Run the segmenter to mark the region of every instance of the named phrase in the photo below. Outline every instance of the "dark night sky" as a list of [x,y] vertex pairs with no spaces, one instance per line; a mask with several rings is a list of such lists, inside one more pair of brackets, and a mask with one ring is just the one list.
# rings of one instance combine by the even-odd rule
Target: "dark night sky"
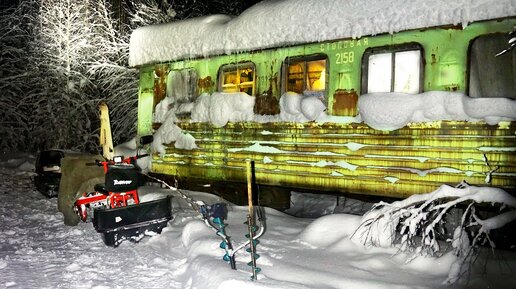
[[14,6],[21,0],[0,0],[0,9],[2,9]]
[[[234,1],[214,0],[205,0],[196,3],[202,3],[206,8],[206,14],[211,14],[224,13],[225,9],[222,7],[221,3],[229,3],[237,7],[236,10],[240,10],[242,11],[263,0],[238,0]],[[0,0],[0,9],[3,9],[15,6],[23,0]],[[168,0],[168,2],[173,4],[176,3],[183,3],[187,6],[190,6],[189,2],[195,3],[197,0]],[[128,2],[128,0],[110,0],[113,4],[117,4],[124,1]]]

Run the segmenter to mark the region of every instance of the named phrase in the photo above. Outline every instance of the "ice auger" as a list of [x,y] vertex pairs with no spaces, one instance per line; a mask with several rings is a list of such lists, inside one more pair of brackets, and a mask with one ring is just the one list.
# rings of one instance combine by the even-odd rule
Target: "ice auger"
[[[253,166],[253,162],[248,162],[247,176],[248,184],[249,212],[245,224],[247,224],[249,233],[246,235],[247,241],[234,247],[230,238],[227,234],[226,229],[228,225],[224,222],[227,220],[228,211],[226,203],[217,203],[210,205],[205,204],[204,202],[195,200],[186,193],[177,188],[177,183],[174,187],[159,179],[152,176],[146,176],[160,183],[164,186],[178,193],[183,200],[194,210],[200,214],[205,224],[217,234],[222,240],[219,247],[224,250],[223,260],[230,264],[231,268],[236,270],[235,253],[244,248],[249,247],[245,250],[251,254],[251,261],[247,264],[252,267],[252,280],[257,280],[257,275],[261,269],[256,266],[256,259],[260,258],[256,251],[256,246],[259,242],[258,240],[264,233],[266,228],[264,214],[260,207],[256,211],[253,205],[252,178],[254,174]],[[256,225],[256,216],[258,216],[258,225]]]

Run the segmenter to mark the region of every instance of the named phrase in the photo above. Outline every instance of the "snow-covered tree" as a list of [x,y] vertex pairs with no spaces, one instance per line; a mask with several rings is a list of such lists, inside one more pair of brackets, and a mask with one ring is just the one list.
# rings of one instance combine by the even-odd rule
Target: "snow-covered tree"
[[118,25],[128,25],[126,24],[114,21],[110,15],[109,9],[106,2],[99,1],[95,10],[97,22],[95,29],[95,44],[102,53],[97,53],[92,61],[88,63],[88,75],[91,80],[96,86],[98,94],[98,99],[107,103],[110,108],[113,138],[115,143],[121,143],[133,138],[136,132],[137,106],[137,89],[138,79],[137,70],[132,68],[128,67],[128,58],[129,30]]
[[2,93],[0,120],[1,124],[0,129],[1,134],[0,147],[3,151],[16,150],[30,151],[55,147],[94,151],[98,151],[98,119],[97,106],[100,101],[106,101],[113,106],[114,141],[124,141],[134,136],[135,130],[137,94],[137,75],[135,70],[127,68],[127,51],[129,31],[125,31],[126,35],[120,35],[121,27],[115,27],[107,1],[49,0],[24,0],[14,8],[1,11],[0,24],[0,50],[2,60],[0,64],[0,86]]
[[239,15],[247,8],[261,1],[257,0],[235,1],[229,0],[210,0],[208,6],[208,10],[213,14]]
[[14,9],[4,11],[0,21],[1,25],[0,44],[2,56],[0,67],[0,84],[3,88],[2,111],[1,117],[3,138],[0,147],[4,150],[31,150],[55,147],[94,151],[98,151],[98,103],[105,100],[111,107],[114,142],[122,142],[135,136],[137,115],[137,87],[138,79],[136,70],[128,68],[127,61],[130,30],[116,25],[125,25],[113,19],[108,1],[48,0],[25,0]]
[[7,151],[15,149],[20,150],[24,150],[28,149],[24,145],[29,132],[27,121],[30,112],[25,104],[22,100],[28,86],[26,80],[28,72],[26,70],[27,65],[28,53],[25,48],[32,31],[31,20],[37,9],[37,5],[36,1],[28,1],[22,2],[16,7],[0,11],[0,60],[0,99],[0,151]]
[[[366,245],[381,246],[397,246],[401,251],[412,252],[414,258],[420,255],[427,256],[439,256],[451,250],[457,257],[451,268],[447,279],[443,283],[450,284],[454,283],[467,273],[481,245],[487,245],[493,248],[497,246],[496,241],[492,239],[491,234],[509,224],[516,222],[516,198],[500,188],[471,186],[466,183],[461,183],[456,188],[445,185],[431,193],[411,196],[406,199],[390,203],[381,202],[375,205],[372,210],[363,216],[361,224],[355,232],[353,236]],[[516,239],[502,240],[504,247],[516,246]],[[453,218],[453,211],[458,212]]]
[[34,150],[54,147],[93,151],[98,151],[98,102],[105,101],[110,107],[114,143],[123,142],[135,136],[137,115],[137,90],[138,76],[136,70],[128,67],[128,46],[131,29],[141,26],[161,23],[215,13],[238,14],[253,3],[240,4],[221,0],[205,2],[192,0],[173,1],[159,0],[123,1],[129,19],[127,23],[113,18],[111,2],[104,0],[24,0],[15,8],[1,11],[0,44],[2,60],[0,64],[0,87],[2,91],[2,112],[0,116],[2,138],[0,144],[1,150]]
[[162,0],[143,0],[141,1],[132,1],[124,6],[128,15],[129,23],[119,23],[124,27],[114,27],[113,21],[108,21],[107,9],[102,10],[105,16],[97,19],[104,19],[104,24],[100,26],[99,35],[105,36],[97,42],[105,53],[96,57],[95,61],[90,64],[89,73],[96,83],[103,100],[109,105],[111,117],[113,137],[115,143],[120,143],[130,139],[136,135],[138,70],[128,67],[129,43],[130,33],[132,29],[143,26],[173,21],[176,14],[169,2]]
[[[176,18],[179,19],[184,19],[197,17],[209,14],[211,14],[209,10],[209,2],[196,0],[175,0],[171,2],[171,7],[177,13]],[[164,0],[163,2],[169,2]]]
[[132,28],[137,28],[137,27],[155,24],[165,23],[173,21],[177,15],[176,12],[169,3],[165,0],[142,0],[140,1],[133,1],[127,8],[129,14],[130,24]]
[[96,109],[94,100],[98,98],[96,87],[88,77],[88,64],[94,61],[97,55],[102,52],[97,45],[97,31],[99,23],[95,12],[99,3],[104,1],[54,0],[41,0],[40,5],[36,33],[29,43],[30,52],[29,65],[28,69],[35,75],[30,91],[27,97],[32,106],[32,114],[29,121],[34,145],[40,148],[58,147],[91,150],[97,143],[94,132],[96,128],[90,121],[96,118]]

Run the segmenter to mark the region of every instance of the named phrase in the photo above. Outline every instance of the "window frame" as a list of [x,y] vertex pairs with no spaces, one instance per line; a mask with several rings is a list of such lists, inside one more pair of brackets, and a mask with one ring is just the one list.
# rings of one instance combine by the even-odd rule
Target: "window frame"
[[288,81],[288,69],[291,64],[296,64],[302,62],[304,63],[303,72],[303,89],[301,93],[307,90],[307,68],[307,62],[325,60],[325,86],[324,90],[308,90],[310,91],[319,92],[323,92],[325,99],[328,91],[329,79],[329,58],[327,54],[321,53],[310,55],[292,56],[286,57],[282,63],[282,67],[281,72],[282,73],[281,90],[282,94],[287,93]]
[[[478,97],[476,90],[472,95],[472,79],[471,79],[473,71],[472,59],[474,51],[473,52],[474,46],[482,38],[489,38],[498,37],[503,38],[506,42],[509,38],[506,32],[493,32],[479,35],[469,41],[468,47],[466,64],[467,66],[465,78],[465,93],[470,97]],[[498,97],[502,97],[512,99],[516,99],[516,95],[511,95],[503,94],[503,96],[499,95],[494,95],[490,94],[488,95],[482,95],[482,97],[491,97],[495,98]],[[496,62],[496,58],[495,53],[502,51],[495,50],[497,51],[493,51],[493,55],[491,55],[493,62]],[[512,54],[506,53],[505,58]],[[505,44],[503,47],[499,47],[502,49],[507,47]],[[500,59],[503,59],[505,56],[501,55]],[[475,67],[475,69],[479,69]]]
[[[255,94],[257,84],[256,81],[256,66],[254,62],[250,61],[241,61],[243,62],[225,64],[221,65],[218,70],[217,77],[217,92],[225,92],[223,88],[233,86],[236,88],[236,92],[240,92],[241,86],[251,86],[252,92],[251,96],[254,96]],[[251,81],[244,82],[240,82],[241,73],[238,72],[243,69],[247,69],[252,68],[253,73],[253,77]],[[236,75],[237,83],[233,84],[224,84],[224,74],[230,71],[236,71]]]
[[423,46],[420,43],[412,42],[398,45],[392,45],[375,47],[367,48],[364,52],[362,56],[361,67],[361,94],[368,94],[369,58],[372,55],[386,53],[391,53],[391,76],[390,93],[394,92],[396,75],[395,74],[395,53],[402,52],[418,50],[420,53],[419,85],[418,93],[422,93],[424,86],[424,74],[425,60],[424,55],[425,55]]
[[192,67],[184,67],[186,68],[176,69],[172,69],[168,71],[166,81],[166,97],[169,97],[169,90],[168,92],[169,85],[172,85],[172,89],[174,89],[174,85],[169,83],[170,79],[170,74],[173,73],[182,73],[187,71],[190,72],[194,72],[196,77],[195,81],[190,83],[192,86],[187,89],[192,92],[192,95],[188,95],[192,98],[185,98],[189,101],[195,101],[195,100],[199,95],[200,94],[196,91],[198,90],[197,82],[199,78],[199,72],[196,68]]

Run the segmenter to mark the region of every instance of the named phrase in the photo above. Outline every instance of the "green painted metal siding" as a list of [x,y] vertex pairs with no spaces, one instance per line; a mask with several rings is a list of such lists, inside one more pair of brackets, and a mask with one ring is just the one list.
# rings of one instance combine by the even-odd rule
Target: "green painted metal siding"
[[[274,123],[266,124],[248,123],[230,124],[223,128],[214,128],[208,124],[201,123],[183,124],[182,128],[195,137],[199,148],[191,151],[168,147],[164,158],[153,157],[153,172],[201,178],[209,180],[245,181],[245,160],[250,159],[256,161],[257,181],[263,184],[331,191],[363,193],[393,197],[405,197],[411,194],[430,192],[442,184],[456,185],[464,180],[471,184],[483,186],[493,185],[511,191],[516,191],[516,125],[512,123],[505,127],[491,126],[482,123],[436,122],[431,126],[412,126],[391,132],[384,132],[372,129],[362,124],[314,124]],[[492,167],[500,167],[492,176],[491,184],[484,182],[489,171],[484,158],[484,154]]]
[[[391,132],[377,131],[363,124],[266,123],[231,123],[222,128],[216,128],[206,123],[180,123],[183,129],[194,136],[199,149],[179,150],[170,145],[164,158],[154,157],[152,167],[153,172],[219,181],[244,181],[245,159],[256,160],[257,180],[261,184],[343,192],[354,192],[393,197],[404,197],[412,194],[430,192],[443,183],[454,185],[464,180],[476,185],[490,185],[516,192],[516,126],[514,122],[498,126],[490,126],[484,123],[442,122],[408,126]],[[256,66],[256,98],[268,93],[279,100],[281,93],[281,66],[286,57],[325,54],[328,58],[327,101],[329,114],[345,115],[351,112],[341,108],[339,92],[361,95],[361,57],[368,48],[417,42],[423,48],[424,64],[423,90],[459,91],[467,93],[468,67],[468,51],[471,41],[481,35],[492,33],[504,33],[516,26],[516,18],[469,24],[465,29],[457,27],[433,28],[296,46],[200,59],[192,59],[163,64],[170,70],[193,68],[198,72],[199,78],[211,77],[215,84],[211,89],[216,92],[217,70],[224,64],[252,61]],[[152,92],[154,84],[154,65],[142,67],[140,80],[138,134],[145,134],[152,131]],[[244,149],[257,143],[277,152],[257,152]],[[485,182],[489,170],[484,159],[484,153],[492,168],[499,167],[492,175],[492,180],[489,184]]]
[[[288,57],[319,54],[324,54],[328,56],[328,72],[329,76],[327,94],[328,113],[334,115],[346,115],[334,108],[338,100],[334,96],[337,91],[349,91],[354,90],[359,96],[361,92],[361,65],[363,52],[369,48],[412,43],[420,43],[424,53],[424,74],[423,91],[439,90],[458,91],[466,92],[468,48],[472,39],[488,33],[503,33],[511,30],[516,24],[516,17],[504,20],[475,23],[471,24],[464,29],[459,27],[437,28],[421,30],[415,30],[383,35],[363,37],[359,39],[347,39],[329,42],[311,44],[229,55],[216,56],[204,59],[183,60],[165,64],[172,70],[192,68],[198,72],[199,78],[211,77],[215,84],[212,91],[216,91],[218,69],[225,64],[251,61],[256,65],[257,83],[256,96],[260,96],[269,92],[278,100],[281,95],[281,67],[284,60]],[[140,83],[140,98],[144,90],[153,86],[153,78],[149,76],[154,66],[150,65],[142,68]],[[151,118],[149,110],[142,110],[138,117],[143,120]]]
[[138,93],[138,116],[137,135],[147,135],[152,134],[152,120],[154,93],[154,72],[152,67],[147,67],[140,70],[140,77]]

